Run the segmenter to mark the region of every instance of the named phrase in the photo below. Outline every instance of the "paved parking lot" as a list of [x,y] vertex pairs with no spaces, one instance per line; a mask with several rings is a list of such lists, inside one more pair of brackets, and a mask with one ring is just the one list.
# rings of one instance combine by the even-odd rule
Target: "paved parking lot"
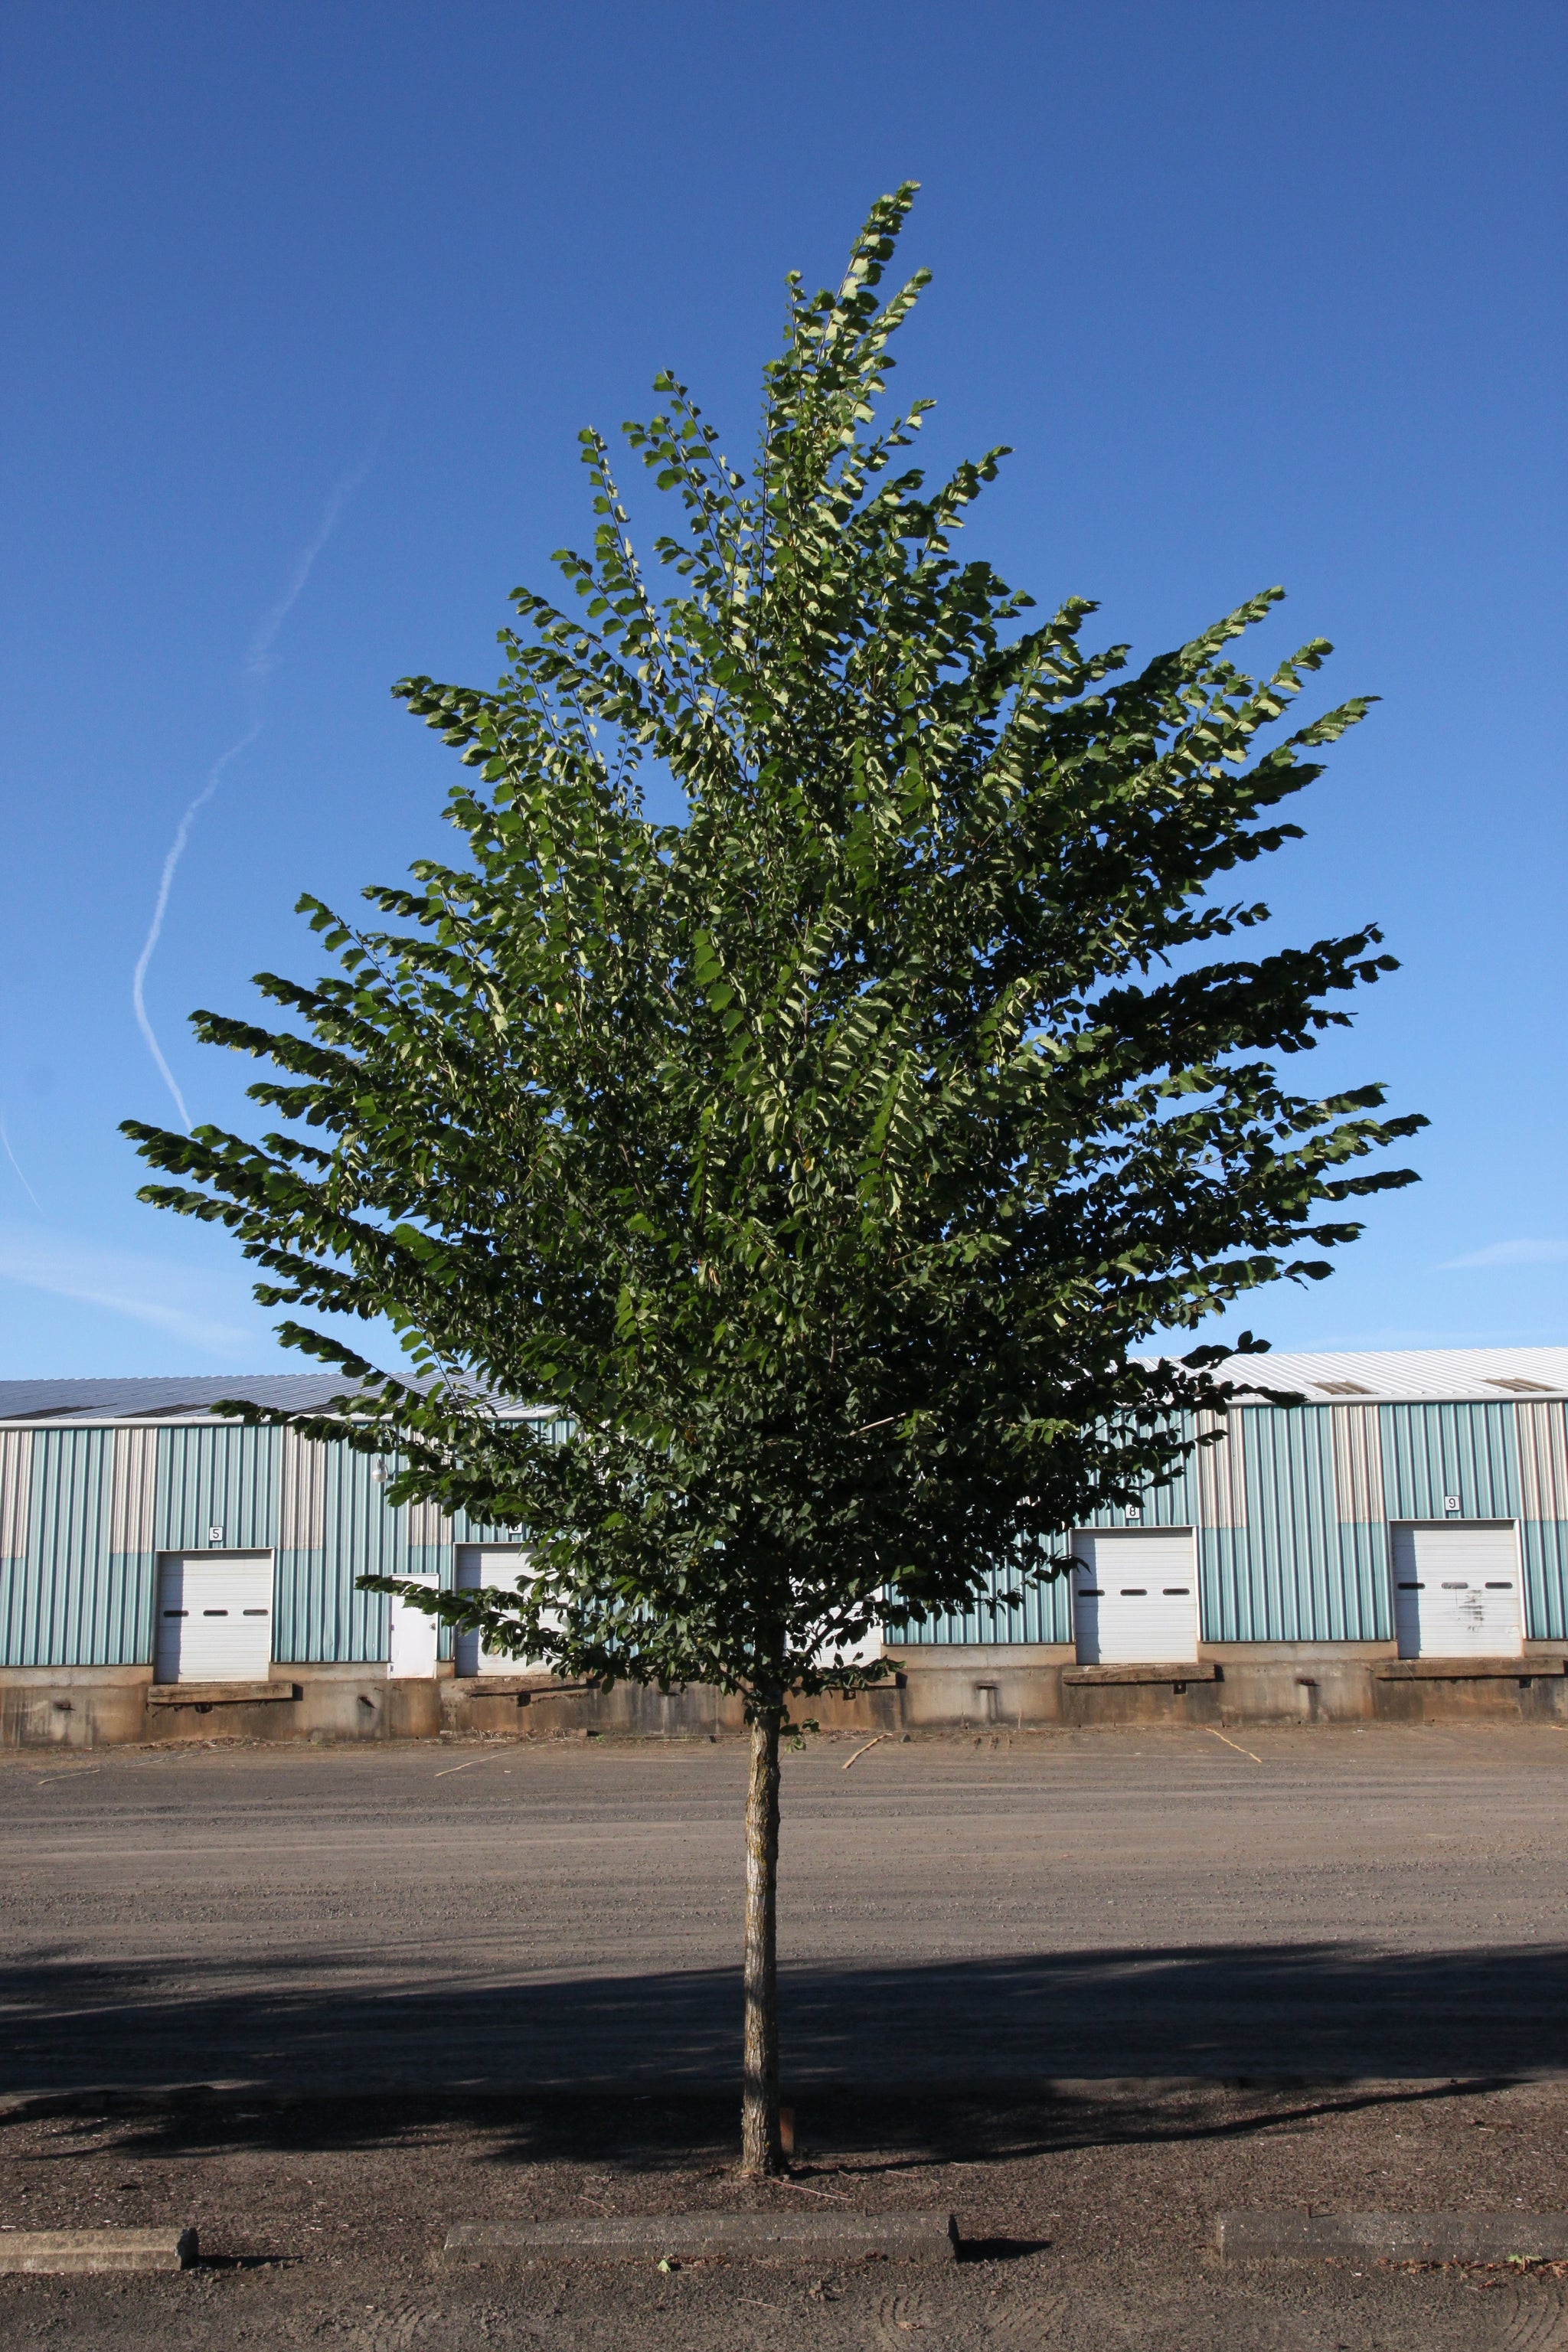
[[[845,1770],[852,1742],[817,1742],[786,1759],[781,1927],[788,2070],[795,2082],[969,2084],[1028,2076],[1413,2073],[1552,2068],[1568,2063],[1568,1731],[1543,1727],[1079,1734],[878,1745]],[[261,1748],[101,1752],[89,1760],[12,1754],[0,1768],[5,2025],[0,2091],[223,2077],[265,2084],[704,2086],[730,2081],[737,2058],[742,1757],[736,1746],[667,1748],[578,1742],[337,1751]]]
[[[504,2344],[1030,2346],[1568,2345],[1563,2285],[1552,2275],[1364,2269],[1220,2273],[1209,2251],[1214,2211],[1229,2205],[1559,2210],[1568,2205],[1568,1731],[1542,1727],[1065,1734],[886,1743],[816,1742],[786,1760],[783,1921],[786,2070],[805,2146],[795,2187],[744,2190],[732,2179],[742,1761],[739,1748],[567,1743],[339,1751],[252,1748],[11,1755],[0,1761],[2,2224],[26,2228],[195,2219],[216,2265],[183,2279],[0,2282],[0,2334],[20,2346],[330,2342],[380,2352]],[[563,2212],[656,2210],[767,2198],[953,2209],[980,2257],[942,2274],[707,2268],[671,2275],[562,2271],[452,2278],[437,2262],[447,2222]]]

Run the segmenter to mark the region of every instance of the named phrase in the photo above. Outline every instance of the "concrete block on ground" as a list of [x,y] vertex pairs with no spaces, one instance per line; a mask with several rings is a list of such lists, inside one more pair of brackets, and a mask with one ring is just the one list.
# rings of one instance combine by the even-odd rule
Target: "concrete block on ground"
[[1511,2257],[1536,2260],[1568,2260],[1568,2213],[1479,2212],[1327,2214],[1300,2210],[1223,2212],[1216,2217],[1215,2243],[1225,2260],[1273,2259],[1318,2260],[1354,2257],[1427,2262],[1460,2261],[1503,2262]]
[[170,2272],[190,2268],[197,2260],[198,2242],[196,2230],[106,2228],[52,2231],[0,2231],[0,2272],[58,2274]]
[[872,2254],[924,2261],[952,2261],[956,2252],[957,2230],[952,2215],[930,2212],[841,2213],[699,2211],[660,2216],[591,2216],[527,2223],[456,2224],[447,2234],[443,2260],[452,2265],[549,2259],[606,2261],[691,2261],[719,2256],[771,2260],[845,2261]]

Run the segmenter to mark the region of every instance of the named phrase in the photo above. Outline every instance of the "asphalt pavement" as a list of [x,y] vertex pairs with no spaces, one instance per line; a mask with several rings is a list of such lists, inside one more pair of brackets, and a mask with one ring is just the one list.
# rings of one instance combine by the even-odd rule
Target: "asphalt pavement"
[[[325,2344],[345,2352],[597,2352],[633,2344],[659,2352],[1542,2352],[1568,2345],[1568,2284],[1552,2265],[1219,2264],[1214,2220],[1225,2209],[1522,2212],[1568,2210],[1568,1732],[1544,1727],[1024,1735],[809,1746],[786,1757],[781,1921],[785,2074],[801,2148],[790,2179],[759,2188],[735,2177],[743,1758],[738,1747],[556,1742],[326,1750],[226,1747],[0,1758],[0,2230],[198,2226],[201,2267],[165,2278],[0,2278],[0,2340],[22,2352],[190,2352]],[[895,2263],[445,2268],[448,2224],[775,2206],[834,2211],[921,2208],[957,2214],[964,2258],[937,2272]]]
[[[1568,2061],[1568,1731],[1548,1727],[1069,1733],[878,1744],[816,1740],[785,1759],[780,1925],[785,2073],[798,2085],[888,2081],[953,2087],[1058,2077],[1324,2077],[1560,2070]],[[9,1755],[0,1766],[0,2093],[217,2079],[268,2086],[701,2089],[732,2081],[738,2055],[743,1758],[737,1745],[545,1742],[324,1750],[254,1747]]]

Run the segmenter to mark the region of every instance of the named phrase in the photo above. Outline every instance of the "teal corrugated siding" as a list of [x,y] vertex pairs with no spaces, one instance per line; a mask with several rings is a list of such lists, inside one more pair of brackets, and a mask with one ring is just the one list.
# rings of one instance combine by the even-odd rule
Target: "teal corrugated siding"
[[[390,1598],[356,1590],[355,1579],[367,1574],[395,1576],[436,1573],[443,1590],[451,1590],[455,1573],[454,1547],[464,1542],[516,1541],[517,1530],[483,1526],[462,1513],[440,1521],[441,1539],[411,1541],[411,1522],[417,1517],[421,1537],[428,1538],[432,1514],[389,1505],[386,1489],[398,1466],[395,1456],[376,1461],[342,1444],[323,1447],[321,1543],[279,1550],[276,1587],[274,1656],[282,1663],[384,1664],[389,1654]],[[543,1424],[542,1442],[559,1442],[566,1424]],[[450,1628],[440,1626],[437,1654],[451,1655]],[[384,1481],[372,1475],[378,1466],[387,1473]]]
[[1231,1444],[1238,1446],[1243,1468],[1244,1524],[1201,1528],[1199,1541],[1201,1631],[1207,1641],[1359,1641],[1391,1637],[1386,1528],[1340,1516],[1352,1506],[1338,1493],[1331,1408],[1309,1407],[1294,1410],[1247,1408],[1231,1417]]
[[1524,1571],[1526,1633],[1532,1638],[1552,1640],[1568,1639],[1568,1521],[1521,1521]]
[[222,1528],[221,1546],[226,1549],[272,1549],[278,1542],[279,1472],[281,1433],[277,1428],[222,1425],[172,1427],[159,1431],[157,1469],[157,1549],[166,1551],[208,1549],[210,1527]]
[[1520,1478],[1526,1632],[1536,1638],[1563,1640],[1568,1633],[1568,1404],[1533,1401],[1513,1408]]
[[107,1430],[39,1431],[33,1435],[26,1559],[11,1565],[5,1613],[5,1664],[110,1665],[142,1663],[150,1656],[153,1600],[142,1559],[110,1553],[112,1438]]
[[[360,1574],[435,1573],[451,1589],[456,1543],[517,1540],[517,1530],[389,1506],[371,1459],[341,1445],[302,1446],[279,1428],[218,1424],[0,1432],[0,1541],[16,1547],[0,1563],[0,1665],[147,1664],[152,1656],[159,1553],[208,1549],[214,1528],[224,1549],[271,1549],[276,1558],[274,1655],[280,1663],[377,1664],[387,1659],[390,1604],[386,1596],[355,1590]],[[542,1443],[562,1443],[569,1425],[559,1421],[539,1426]],[[450,1656],[450,1631],[441,1627],[440,1654]]]
[[1479,1402],[1384,1405],[1380,1408],[1387,1517],[1392,1520],[1443,1519],[1445,1495],[1458,1495],[1461,1517],[1468,1518],[1509,1518],[1520,1511],[1515,1409],[1511,1403]]
[[[1141,1524],[1146,1527],[1183,1528],[1196,1525],[1200,1517],[1197,1463],[1194,1455],[1189,1454],[1169,1485],[1143,1491]],[[1089,1527],[1112,1528],[1129,1524],[1124,1507],[1104,1507],[1084,1524]],[[1194,1434],[1194,1425],[1190,1416],[1184,1416],[1181,1424],[1183,1435],[1190,1444]]]
[[388,1508],[384,1484],[372,1481],[372,1460],[340,1444],[325,1448],[322,1541],[319,1547],[279,1550],[276,1585],[274,1654],[279,1660],[300,1663],[374,1663],[387,1658],[389,1604],[386,1596],[356,1591],[353,1579],[362,1574],[407,1573],[407,1513]]
[[[353,1588],[362,1573],[436,1573],[450,1588],[458,1543],[518,1540],[518,1530],[389,1506],[370,1458],[336,1445],[314,1449],[273,1428],[144,1426],[0,1432],[0,1664],[142,1664],[151,1658],[158,1552],[208,1548],[209,1529],[221,1527],[224,1549],[271,1549],[277,1557],[275,1655],[281,1662],[376,1664],[387,1656],[388,1601]],[[1243,1409],[1232,1416],[1226,1442],[1190,1460],[1170,1486],[1144,1494],[1142,1525],[1197,1528],[1202,1635],[1210,1642],[1384,1642],[1392,1636],[1388,1522],[1445,1517],[1444,1496],[1458,1494],[1463,1518],[1519,1518],[1521,1527],[1527,1633],[1537,1638],[1568,1640],[1568,1439],[1561,1403],[1501,1402]],[[897,1645],[1071,1642],[1071,1598],[1067,1579],[1032,1586],[1001,1567],[974,1607],[919,1628],[889,1626]],[[541,1426],[542,1442],[561,1443],[568,1425]],[[1124,1511],[1105,1510],[1095,1525],[1126,1525]],[[450,1631],[441,1628],[440,1654],[450,1656]]]
[[904,1647],[960,1643],[1061,1643],[1072,1640],[1072,1603],[1068,1579],[1065,1575],[1047,1583],[1026,1583],[1015,1573],[999,1570],[992,1573],[986,1592],[970,1611],[945,1612],[919,1626],[891,1621],[885,1629],[887,1642]]
[[[1023,1585],[1016,1574],[999,1569],[991,1574],[985,1592],[968,1612],[948,1612],[919,1627],[890,1620],[885,1630],[887,1641],[906,1646],[1018,1642],[1036,1644],[1071,1643],[1073,1637],[1070,1579],[1064,1575],[1048,1583]],[[1190,1456],[1169,1486],[1144,1491],[1140,1524],[1148,1527],[1188,1527],[1198,1518],[1198,1478],[1195,1461]],[[1084,1524],[1098,1527],[1121,1527],[1129,1523],[1123,1507],[1107,1507]],[[1189,1419],[1183,1425],[1190,1437],[1193,1425]]]

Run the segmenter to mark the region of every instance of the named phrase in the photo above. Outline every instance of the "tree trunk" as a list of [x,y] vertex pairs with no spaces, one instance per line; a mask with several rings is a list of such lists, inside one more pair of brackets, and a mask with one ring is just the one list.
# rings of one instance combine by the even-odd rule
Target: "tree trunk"
[[746,1896],[744,1957],[744,2037],[742,2171],[750,2177],[771,2176],[783,2170],[780,2130],[776,1983],[776,1890],[780,1789],[779,1738],[783,1705],[758,1703],[752,1717],[750,1770],[746,1809]]

